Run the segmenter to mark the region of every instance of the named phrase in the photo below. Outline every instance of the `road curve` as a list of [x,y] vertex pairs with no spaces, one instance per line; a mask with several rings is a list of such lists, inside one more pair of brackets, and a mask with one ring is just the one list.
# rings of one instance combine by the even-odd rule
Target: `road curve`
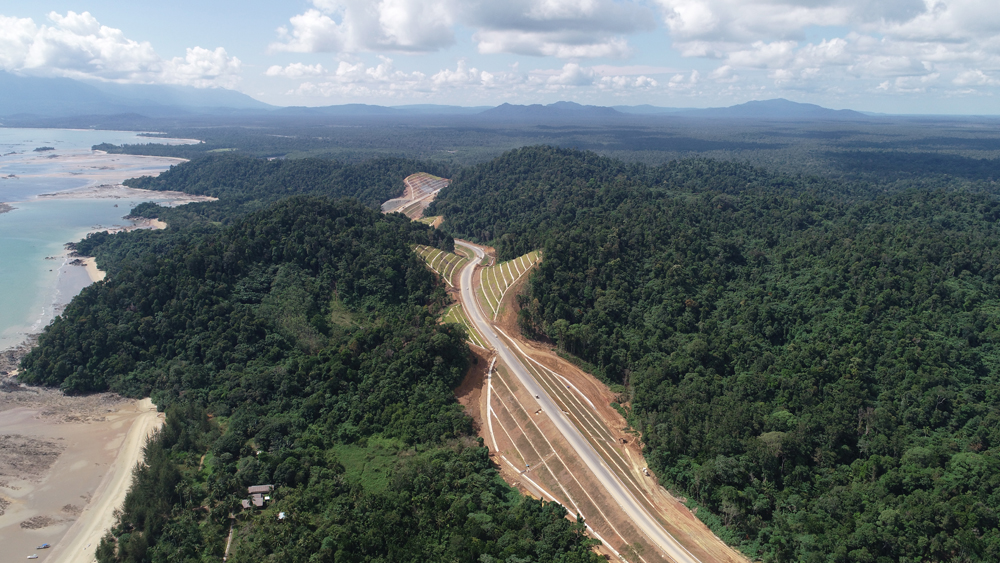
[[456,239],[455,243],[474,252],[476,259],[463,268],[460,279],[460,289],[466,312],[471,320],[500,358],[514,373],[521,383],[536,399],[540,407],[546,411],[556,427],[609,493],[633,522],[639,528],[670,558],[679,563],[700,563],[695,557],[655,521],[624,486],[617,476],[611,471],[593,447],[564,415],[545,391],[534,379],[517,358],[498,336],[492,326],[487,322],[473,288],[473,275],[477,265],[486,255],[480,247]]

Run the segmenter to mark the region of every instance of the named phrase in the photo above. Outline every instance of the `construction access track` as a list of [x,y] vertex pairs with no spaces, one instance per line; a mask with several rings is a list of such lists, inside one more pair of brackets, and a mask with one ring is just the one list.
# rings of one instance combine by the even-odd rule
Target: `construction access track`
[[579,377],[567,377],[564,369],[529,344],[512,337],[492,320],[494,311],[485,314],[476,293],[474,274],[485,256],[484,248],[460,240],[455,243],[477,256],[462,269],[457,283],[463,308],[479,337],[495,354],[485,381],[481,407],[481,430],[506,479],[539,497],[558,502],[584,520],[590,533],[602,542],[602,551],[627,561],[688,563],[716,561],[744,562],[748,560],[724,544],[684,506],[656,484],[635,451],[622,446],[622,434],[609,427],[606,414],[594,401],[602,401]]

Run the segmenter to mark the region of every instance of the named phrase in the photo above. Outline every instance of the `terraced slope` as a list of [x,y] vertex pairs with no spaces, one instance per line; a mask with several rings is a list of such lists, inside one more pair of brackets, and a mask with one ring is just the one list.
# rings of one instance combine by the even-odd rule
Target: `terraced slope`
[[447,309],[442,318],[442,322],[459,324],[464,326],[468,335],[469,342],[485,349],[489,348],[482,337],[474,327],[464,311],[460,303],[456,303]]
[[491,315],[491,319],[496,319],[507,290],[533,266],[541,259],[541,251],[535,251],[509,261],[484,268],[480,270],[480,278],[479,297],[486,312]]
[[440,276],[450,287],[454,287],[454,275],[459,271],[461,266],[467,261],[467,258],[432,247],[421,245],[416,245],[415,250],[425,261],[432,270]]
[[438,192],[449,185],[450,180],[421,172],[410,175],[404,179],[405,190],[402,197],[386,201],[382,205],[383,213],[397,212],[402,213],[413,220],[421,218],[424,210],[431,203]]

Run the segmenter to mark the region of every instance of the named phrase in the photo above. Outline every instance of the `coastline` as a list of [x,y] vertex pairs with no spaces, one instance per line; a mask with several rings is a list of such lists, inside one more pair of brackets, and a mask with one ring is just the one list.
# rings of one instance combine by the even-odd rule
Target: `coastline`
[[83,257],[81,261],[92,283],[97,283],[104,280],[106,277],[106,272],[98,268],[96,262],[96,258],[92,257]]
[[[86,148],[60,148],[52,154],[38,154],[27,151],[5,154],[0,163],[6,200],[0,208],[16,202],[16,213],[0,215],[0,227],[18,246],[5,249],[12,257],[18,252],[19,267],[24,268],[23,254],[28,248],[27,239],[50,245],[56,242],[50,235],[34,227],[55,220],[53,227],[79,223],[79,230],[68,232],[61,227],[59,247],[69,241],[75,242],[94,232],[115,233],[140,229],[161,229],[168,226],[161,220],[127,217],[133,207],[144,201],[151,201],[168,208],[189,203],[215,201],[214,198],[173,191],[163,192],[130,188],[120,183],[129,178],[140,176],[155,176],[187,159],[111,154]],[[26,285],[24,277],[11,278],[3,283],[18,283],[21,293],[35,283],[39,290],[33,299],[26,295],[12,307],[5,307],[7,314],[0,329],[0,349],[15,346],[30,334],[40,332],[84,288],[107,277],[91,258],[50,250],[36,257],[55,261],[29,273],[37,277]],[[67,221],[67,209],[76,202],[82,204],[80,213]],[[105,209],[89,223],[83,223],[92,209]],[[1,249],[2,263],[9,258]],[[15,231],[11,225],[26,223]],[[16,221],[7,218],[17,215]],[[31,302],[30,309],[23,305]]]
[[[71,266],[80,266],[84,267],[91,283],[97,283],[103,281],[108,274],[104,271],[99,269],[96,262],[96,257],[78,255],[74,252],[70,251],[67,256],[74,259],[67,264]],[[137,218],[129,218],[135,225],[108,229],[104,229],[110,233],[125,232],[142,229],[159,230],[167,228],[167,223],[159,219]],[[100,231],[90,231],[93,232],[102,232]]]
[[66,532],[59,545],[54,546],[51,555],[52,560],[59,563],[91,563],[101,538],[113,527],[117,519],[115,513],[123,504],[132,483],[132,471],[136,465],[143,462],[143,453],[146,442],[164,423],[165,415],[158,413],[150,398],[135,401],[133,409],[139,413],[132,421],[111,465],[94,494],[94,498],[84,509],[81,515]]
[[[105,199],[140,199],[145,198],[166,200],[158,203],[166,207],[174,207],[190,203],[218,201],[215,197],[188,194],[183,192],[173,191],[156,191],[131,188],[118,183],[101,183],[99,184],[89,184],[85,186],[57,192],[39,194],[35,199],[40,201],[77,199],[78,200]],[[137,218],[131,220],[140,221],[146,220]],[[125,210],[126,213],[131,210]]]
[[46,559],[65,562],[92,562],[99,539],[114,523],[114,510],[121,506],[130,484],[132,467],[142,462],[142,448],[146,438],[162,424],[163,418],[148,399],[140,401],[126,399],[111,393],[74,397],[63,395],[59,390],[20,385],[14,380],[0,377],[0,500],[0,541],[6,554],[21,559],[36,551],[35,546],[46,542],[53,546]]

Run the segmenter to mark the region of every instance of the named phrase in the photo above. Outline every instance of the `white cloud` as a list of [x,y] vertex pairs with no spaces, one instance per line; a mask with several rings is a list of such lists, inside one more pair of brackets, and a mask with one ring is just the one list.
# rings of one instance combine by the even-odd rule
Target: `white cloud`
[[617,91],[634,90],[650,90],[659,86],[657,80],[641,75],[637,77],[619,76],[605,76],[600,79],[598,83],[599,88],[603,90],[613,90]]
[[373,66],[369,66],[361,62],[355,63],[340,61],[335,72],[322,76],[322,81],[316,82],[309,81],[301,84],[298,89],[294,90],[289,94],[323,97],[405,98],[429,91],[430,83],[422,72],[406,73],[395,68],[392,59],[382,56],[379,63]]
[[591,69],[582,67],[576,63],[569,63],[564,66],[560,72],[549,77],[547,83],[551,85],[564,86],[588,86],[594,82],[595,72]]
[[[1000,71],[1000,10],[996,9],[995,0],[886,0],[878,2],[863,0],[656,0],[674,46],[683,56],[720,59],[717,81],[724,82],[743,70],[741,79],[761,84],[765,78],[780,88],[836,90],[852,80],[861,88],[897,92],[922,92],[952,84],[972,88],[984,88],[998,85],[989,80],[990,72]],[[837,36],[807,42],[809,32],[837,32]]]
[[596,42],[593,36],[586,34],[559,32],[543,33],[514,30],[504,30],[500,31],[481,31],[475,35],[480,54],[510,53],[533,56],[547,56],[559,58],[590,58],[605,57],[620,58],[628,56],[631,52],[626,40],[618,37],[608,37]]
[[756,41],[747,49],[731,52],[728,57],[728,63],[733,66],[748,68],[766,68],[783,67],[794,60],[796,43],[792,41],[779,41],[768,43],[761,41]]
[[649,10],[630,0],[508,0],[504,2],[489,0],[382,0],[375,2],[364,0],[310,0],[314,7],[290,19],[290,27],[278,28],[279,40],[271,45],[273,51],[307,52],[430,52],[452,45],[455,41],[454,30],[460,24],[473,29],[479,52],[486,54],[505,53],[566,58],[621,57],[631,53],[624,35],[653,28],[655,23]]
[[953,83],[960,86],[996,86],[1000,85],[1000,79],[994,78],[986,74],[981,70],[976,69],[961,72],[953,79]]
[[315,8],[290,18],[291,29],[279,27],[279,41],[271,45],[272,50],[298,52],[406,51],[414,52],[432,51],[454,43],[454,37],[451,28],[453,22],[449,3],[424,0],[385,0],[375,3],[364,0],[312,0]]
[[320,76],[326,74],[326,71],[321,64],[311,65],[306,65],[302,63],[293,63],[283,67],[279,65],[274,65],[270,67],[265,71],[265,75],[271,77],[283,77],[296,79],[308,76]]
[[[432,82],[437,86],[448,85],[452,86],[474,84],[479,83],[483,81],[483,74],[475,68],[469,68],[465,60],[458,62],[456,70],[445,69],[435,74],[431,78]],[[490,75],[490,80],[495,80],[494,76]]]
[[163,60],[148,42],[140,42],[127,38],[121,30],[101,25],[89,12],[77,13],[70,11],[63,15],[53,12],[48,15],[51,25],[37,25],[32,19],[0,16],[0,68],[7,71],[135,83],[167,83],[206,87],[217,86],[232,87],[238,82],[241,65],[239,59],[229,56],[222,47],[212,50],[196,47],[187,49],[186,56]]
[[238,82],[241,66],[241,61],[234,57],[230,57],[222,47],[210,50],[199,47],[186,49],[186,54],[185,58],[176,57],[162,63],[159,77],[161,82],[194,86],[199,88],[216,87],[234,88]]

